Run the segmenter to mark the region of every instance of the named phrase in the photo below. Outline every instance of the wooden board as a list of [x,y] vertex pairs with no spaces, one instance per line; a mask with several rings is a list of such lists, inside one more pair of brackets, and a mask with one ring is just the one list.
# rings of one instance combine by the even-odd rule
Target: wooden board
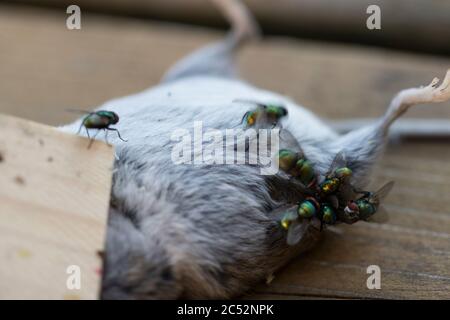
[[[100,281],[101,260],[97,252],[103,250],[109,201],[113,158],[113,149],[102,142],[95,142],[91,149],[87,149],[88,139],[59,132],[54,128],[15,118],[0,115],[0,299],[94,299],[98,297]],[[80,273],[80,289],[70,290],[66,283],[74,271],[66,273],[69,266],[78,266]]]
[[[415,142],[390,147],[375,174],[374,185],[380,185],[384,182],[394,180],[396,184],[392,192],[384,202],[384,209],[389,215],[389,220],[383,224],[361,222],[351,226],[340,226],[341,235],[327,230],[320,244],[312,251],[298,258],[277,274],[269,285],[264,284],[254,290],[255,298],[262,294],[287,295],[302,297],[349,298],[438,299],[450,299],[450,201],[447,196],[450,192],[450,145],[446,143],[421,143]],[[381,289],[367,289],[366,282],[368,277],[367,270],[368,265],[378,265],[381,270]]]
[[[390,146],[374,176],[376,185],[391,179],[396,181],[396,186],[384,203],[392,216],[386,225],[359,224],[346,228],[341,236],[328,232],[318,247],[308,254],[300,257],[276,275],[270,286],[263,284],[252,292],[250,297],[307,298],[315,297],[344,298],[449,298],[450,256],[450,145],[447,140],[435,141],[410,141]],[[0,51],[3,77],[0,81],[0,111],[52,124],[56,124],[72,120],[75,116],[63,110],[68,107],[90,108],[110,98],[136,92],[157,83],[166,68],[183,55],[203,44],[221,37],[220,33],[206,30],[182,28],[124,18],[114,18],[85,14],[81,31],[68,31],[65,27],[64,12],[7,7],[0,6],[0,42],[9,44]],[[428,83],[435,76],[442,77],[450,65],[450,59],[357,47],[308,42],[284,38],[271,38],[246,48],[238,58],[243,78],[259,86],[288,95],[320,115],[331,119],[378,116],[383,113],[392,96],[401,89]],[[418,117],[450,119],[450,103],[438,105],[419,106],[408,112],[408,117]],[[366,269],[369,264],[378,264],[382,272],[382,290],[369,290],[365,287],[367,276]]]

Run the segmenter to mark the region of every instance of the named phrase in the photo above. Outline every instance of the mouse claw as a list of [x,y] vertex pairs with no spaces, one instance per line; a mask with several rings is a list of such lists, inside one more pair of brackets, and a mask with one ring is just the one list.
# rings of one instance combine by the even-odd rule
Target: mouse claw
[[449,68],[444,79],[440,85],[438,85],[440,81],[438,78],[434,78],[433,80],[427,87],[423,88],[424,92],[424,96],[428,96],[427,97],[425,102],[432,102],[436,103],[439,102],[444,102],[450,99],[450,70]]
[[439,85],[440,80],[438,78],[434,78],[430,84],[426,87],[421,89],[416,95],[417,102],[428,103],[435,103],[444,102],[450,99],[450,69],[448,69],[446,75],[444,79]]
[[444,102],[450,99],[450,68],[447,72],[445,77],[443,81],[440,86],[436,89],[434,93],[436,101],[440,102]]
[[430,87],[435,88],[436,86],[440,81],[440,79],[436,77],[432,80],[432,82],[426,87]]

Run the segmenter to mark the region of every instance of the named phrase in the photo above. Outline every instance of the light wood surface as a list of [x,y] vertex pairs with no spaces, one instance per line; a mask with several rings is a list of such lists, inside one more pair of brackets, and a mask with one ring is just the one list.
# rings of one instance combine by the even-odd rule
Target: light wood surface
[[[450,141],[408,141],[390,146],[374,176],[374,183],[378,185],[388,180],[396,180],[396,186],[384,203],[391,217],[385,225],[359,223],[353,226],[343,227],[341,236],[327,231],[322,242],[310,253],[300,257],[277,274],[270,285],[263,284],[253,290],[250,297],[325,298],[450,298]],[[0,60],[3,76],[0,80],[0,111],[55,125],[70,120],[76,116],[64,111],[67,107],[90,108],[110,98],[136,92],[156,84],[168,66],[188,52],[221,36],[218,32],[185,27],[178,27],[124,18],[116,18],[84,14],[82,31],[65,30],[65,12],[2,7],[0,11],[0,42],[9,44],[0,50]],[[442,77],[450,65],[450,59],[357,47],[302,41],[285,38],[271,38],[246,48],[238,58],[243,78],[259,86],[286,94],[321,116],[331,119],[378,116],[383,113],[392,96],[401,89],[429,83],[434,76]],[[450,119],[450,104],[419,106],[408,112],[408,117]],[[372,264],[380,265],[382,273],[382,290],[367,290],[366,285],[366,267]]]
[[[109,201],[113,159],[113,149],[102,142],[94,143],[91,149],[87,149],[88,139],[58,132],[55,128],[11,117],[0,115],[0,262],[0,299],[94,299],[98,297],[102,264],[98,252],[103,250]],[[78,266],[80,273],[80,288],[71,290],[66,284],[73,271],[67,273],[68,266]]]

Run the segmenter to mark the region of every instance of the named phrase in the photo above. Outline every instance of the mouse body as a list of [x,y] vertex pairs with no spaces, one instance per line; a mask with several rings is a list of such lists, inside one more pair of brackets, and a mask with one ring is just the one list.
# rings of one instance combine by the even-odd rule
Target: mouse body
[[[402,91],[394,98],[385,115],[368,125],[341,136],[310,111],[284,96],[254,87],[237,77],[234,70],[233,55],[238,48],[257,34],[255,24],[245,7],[238,1],[214,0],[233,25],[232,31],[223,41],[201,49],[176,64],[166,75],[158,86],[137,94],[109,101],[97,108],[115,112],[121,117],[116,126],[127,142],[113,136],[108,137],[116,152],[106,245],[105,264],[102,285],[102,297],[106,299],[124,299],[229,298],[238,296],[268,277],[295,256],[313,247],[321,235],[319,229],[312,225],[305,228],[302,240],[295,246],[286,245],[286,234],[279,226],[279,214],[284,207],[293,203],[298,196],[295,185],[283,171],[272,175],[261,175],[258,166],[235,164],[204,164],[201,160],[202,154],[193,153],[193,164],[174,164],[172,154],[174,145],[173,133],[180,129],[194,133],[194,123],[200,121],[204,132],[210,129],[223,130],[239,126],[250,105],[238,101],[245,100],[281,105],[287,109],[288,115],[279,126],[291,134],[321,176],[325,174],[337,152],[344,151],[358,187],[364,187],[370,175],[371,169],[382,153],[390,125],[410,107],[418,103],[447,101],[450,97],[448,86],[450,71],[440,86],[435,79],[429,86]],[[82,120],[78,120],[60,130],[76,133]]]
[[[242,116],[250,106],[232,101],[243,96],[258,101],[272,101],[284,105],[290,114],[282,128],[291,129],[299,140],[306,139],[301,148],[316,162],[332,160],[327,158],[325,142],[338,136],[313,114],[284,97],[252,86],[242,81],[208,76],[199,76],[165,84],[133,96],[112,100],[98,108],[119,113],[121,121],[116,125],[127,143],[112,135],[107,140],[115,146],[117,158],[115,165],[106,246],[106,259],[103,298],[180,298],[225,298],[240,294],[269,275],[304,248],[287,246],[276,215],[272,212],[284,204],[273,196],[273,185],[282,185],[279,189],[291,189],[289,181],[281,171],[278,177],[261,175],[257,167],[242,165],[174,164],[171,157],[176,142],[170,138],[177,129],[193,131],[194,121],[201,121],[205,132],[209,129],[221,130],[234,127],[241,122]],[[66,132],[75,132],[79,127],[79,121],[63,128]],[[307,241],[307,248],[315,241]],[[322,145],[324,152],[317,151]],[[130,293],[124,288],[133,288]]]

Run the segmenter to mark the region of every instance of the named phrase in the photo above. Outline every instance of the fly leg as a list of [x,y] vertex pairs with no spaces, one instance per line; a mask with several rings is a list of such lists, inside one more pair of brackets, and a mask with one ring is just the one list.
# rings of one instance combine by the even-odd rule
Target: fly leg
[[108,139],[108,134],[109,130],[105,130],[105,140],[106,144],[109,144]]
[[116,132],[120,140],[124,141],[125,142],[129,141],[124,139],[123,139],[120,134],[119,130],[115,128],[111,128],[107,127],[106,129],[105,127],[105,130],[114,131]]
[[88,147],[88,149],[90,149],[92,145],[100,130],[97,130],[97,131],[92,138],[89,135],[89,133],[87,129],[86,129],[88,136],[88,137],[90,140]]
[[[81,122],[80,126],[76,133],[77,136],[81,131],[82,127],[83,129],[84,123],[84,118]],[[86,129],[87,131],[87,128]]]

